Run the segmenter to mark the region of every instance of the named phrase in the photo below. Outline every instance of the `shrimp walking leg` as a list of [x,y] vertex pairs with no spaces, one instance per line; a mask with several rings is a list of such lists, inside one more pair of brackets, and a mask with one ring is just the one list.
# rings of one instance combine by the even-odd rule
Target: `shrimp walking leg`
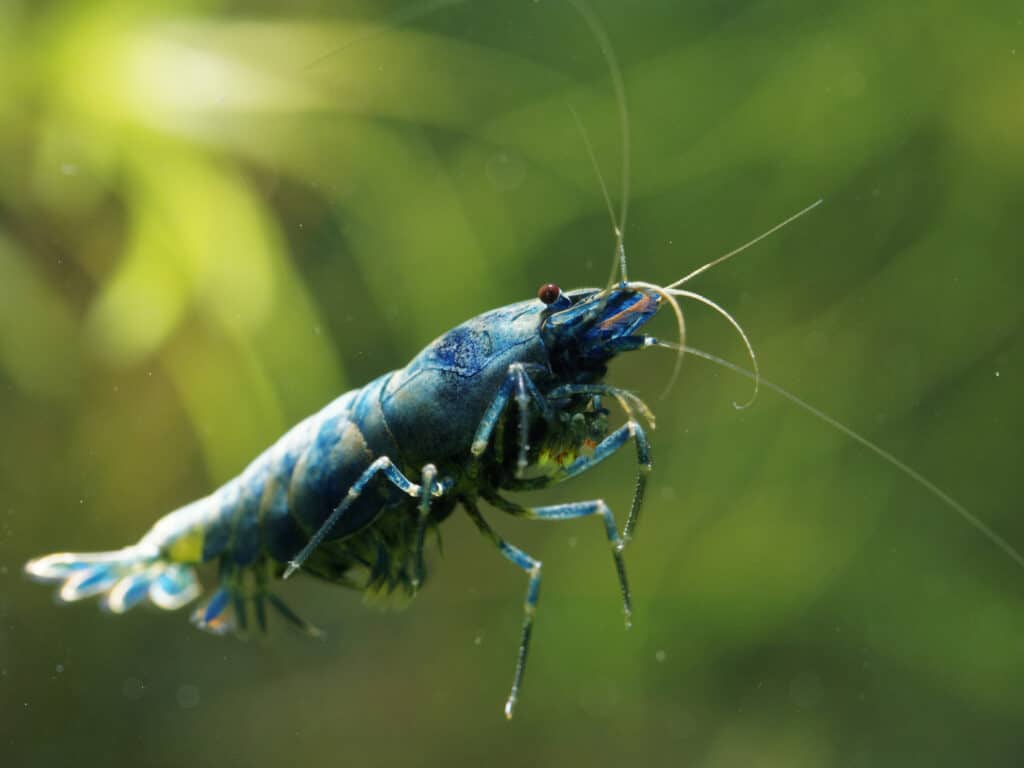
[[[373,479],[381,473],[400,490],[413,497],[420,496],[421,486],[414,483],[401,472],[387,456],[382,456],[373,462],[352,485],[346,496],[316,532],[304,548],[290,561],[283,575],[286,580],[302,565],[323,541],[332,528]],[[442,492],[441,486],[435,485],[432,493],[435,497]]]
[[653,468],[649,442],[646,432],[634,414],[638,409],[654,428],[653,416],[644,402],[631,393],[616,387],[600,384],[563,386],[553,391],[552,396],[587,393],[596,396],[607,395],[617,399],[629,417],[628,423],[600,443],[592,456],[578,459],[566,469],[565,480],[589,469],[613,453],[625,443],[624,436],[619,434],[626,428],[636,444],[638,469],[630,511],[623,532],[624,542],[628,544],[636,528],[646,489],[647,476]]
[[624,543],[628,544],[635,528],[646,491],[647,476],[652,468],[650,448],[646,432],[639,422],[631,420],[600,442],[591,455],[579,457],[565,467],[550,475],[524,479],[508,486],[513,490],[537,490],[576,476],[594,467],[616,452],[632,438],[636,446],[638,469],[630,511],[622,536]]
[[506,717],[511,718],[523,679],[541,581],[542,563],[504,540],[494,531],[482,516],[475,504],[470,500],[463,501],[469,515],[480,531],[492,541],[504,557],[527,573],[529,577],[524,606],[524,615],[521,636],[513,682],[505,707]]
[[418,522],[414,555],[415,567],[412,585],[414,590],[418,590],[424,580],[426,571],[424,558],[425,536],[430,517],[430,504],[436,488],[440,487],[436,478],[438,469],[432,464],[427,464],[423,469],[420,490],[420,502],[418,510]]
[[519,451],[516,474],[520,476],[527,466],[529,417],[528,408],[531,401],[536,403],[546,421],[552,418],[551,408],[528,374],[528,366],[518,363],[509,366],[507,376],[480,422],[473,440],[471,449],[474,456],[480,456],[486,449],[492,434],[503,412],[514,394],[519,410]]
[[632,607],[631,598],[623,555],[624,541],[618,532],[615,520],[610,508],[602,499],[537,507],[525,507],[504,498],[497,494],[490,494],[484,498],[496,507],[515,516],[537,520],[566,520],[598,515],[602,518],[616,568],[621,590],[626,628],[631,626]]

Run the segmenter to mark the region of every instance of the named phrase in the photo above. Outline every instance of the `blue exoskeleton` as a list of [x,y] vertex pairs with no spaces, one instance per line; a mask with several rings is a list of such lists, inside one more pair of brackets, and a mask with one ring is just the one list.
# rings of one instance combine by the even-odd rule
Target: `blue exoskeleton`
[[[603,382],[609,361],[618,354],[656,343],[639,331],[667,301],[679,310],[667,289],[623,280],[605,289],[584,289],[564,293],[553,285],[543,285],[537,298],[488,311],[439,337],[405,366],[344,395],[294,427],[239,474],[212,494],[166,515],[136,544],[114,552],[89,554],[57,553],[28,562],[25,570],[38,580],[60,582],[59,597],[66,602],[101,594],[104,607],[118,614],[147,599],[163,609],[179,608],[200,594],[195,565],[213,561],[219,565],[219,587],[192,618],[199,627],[218,633],[247,627],[250,608],[263,628],[267,603],[310,634],[317,631],[297,616],[270,590],[269,581],[300,569],[319,578],[369,591],[416,593],[425,578],[425,535],[460,506],[506,558],[528,574],[524,620],[514,680],[505,711],[510,717],[522,680],[542,574],[542,563],[501,538],[481,515],[479,500],[515,516],[548,521],[595,516],[604,528],[614,560],[628,624],[631,608],[622,551],[636,524],[651,463],[648,440],[640,420],[650,415],[638,397]],[[630,442],[634,444],[639,468],[631,509],[621,535],[611,511],[603,499],[528,508],[505,498],[501,492],[539,489],[585,472]],[[602,401],[616,400],[626,410],[625,424],[612,430]]]

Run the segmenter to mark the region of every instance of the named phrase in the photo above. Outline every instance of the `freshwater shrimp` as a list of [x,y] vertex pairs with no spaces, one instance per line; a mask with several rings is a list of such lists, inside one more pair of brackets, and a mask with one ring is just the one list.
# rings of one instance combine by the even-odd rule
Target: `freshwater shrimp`
[[[610,69],[618,101],[623,140],[622,207],[616,215],[602,179],[601,185],[611,216],[616,240],[612,274],[605,287],[562,290],[551,282],[542,284],[536,297],[488,311],[441,335],[406,365],[340,397],[290,430],[235,478],[210,494],[161,518],[136,544],[108,553],[56,553],[30,561],[24,569],[37,580],[60,583],[58,595],[65,602],[100,595],[104,608],[119,614],[147,600],[165,610],[180,608],[200,596],[196,565],[215,561],[219,567],[218,589],[191,615],[197,627],[218,634],[247,629],[251,610],[259,627],[266,628],[268,605],[309,635],[320,631],[294,613],[272,590],[272,580],[299,572],[368,593],[417,593],[427,579],[425,537],[460,506],[497,550],[527,576],[524,615],[506,716],[512,717],[522,687],[543,572],[542,563],[500,536],[481,512],[480,501],[514,516],[547,521],[594,516],[603,526],[613,560],[627,627],[633,614],[624,554],[635,533],[653,460],[648,432],[654,425],[653,413],[638,396],[604,381],[611,360],[621,354],[661,347],[677,350],[676,371],[686,351],[754,377],[755,391],[761,381],[754,349],[739,323],[714,301],[681,286],[819,204],[812,205],[758,238],[667,285],[629,280],[624,245],[628,191],[628,123],[622,81],[606,34],[585,6],[577,6],[594,32]],[[632,501],[622,530],[605,499],[595,499],[554,505],[522,506],[506,498],[503,492],[539,490],[584,473],[624,447],[635,450],[637,465]],[[688,345],[679,297],[704,302],[736,328],[750,355],[752,372]],[[1016,550],[940,489],[863,437],[770,382],[763,383],[881,455],[929,489],[1023,566]],[[666,306],[675,314],[680,340],[671,343],[643,333],[643,328]],[[613,428],[606,403],[619,404],[626,422]]]

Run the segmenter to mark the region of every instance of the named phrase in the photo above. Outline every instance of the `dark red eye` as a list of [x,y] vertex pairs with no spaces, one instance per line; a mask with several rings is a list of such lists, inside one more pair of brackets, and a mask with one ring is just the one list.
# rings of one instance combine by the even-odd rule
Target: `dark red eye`
[[539,289],[537,296],[540,301],[547,305],[551,305],[557,300],[561,293],[560,288],[555,284],[550,283],[542,285]]

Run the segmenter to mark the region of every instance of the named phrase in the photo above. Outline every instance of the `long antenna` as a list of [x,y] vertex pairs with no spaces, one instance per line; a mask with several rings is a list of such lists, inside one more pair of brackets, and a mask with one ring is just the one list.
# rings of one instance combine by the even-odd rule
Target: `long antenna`
[[[573,112],[598,175],[604,196],[611,215],[616,242],[615,259],[622,281],[628,281],[624,245],[625,228],[627,219],[630,184],[630,125],[622,73],[609,38],[599,18],[584,0],[566,0],[576,12],[582,17],[597,41],[609,71],[616,99],[622,145],[621,150],[621,198],[619,215],[615,217],[610,197],[596,161],[591,144],[577,115]],[[412,22],[449,6],[460,5],[470,0],[421,0],[401,8],[385,19],[387,25],[345,41],[312,60],[303,67],[304,71],[314,68],[326,60],[353,46],[366,42],[386,33],[392,28]]]
[[[1024,569],[1024,555],[986,523],[929,479],[889,452],[859,433],[780,386],[738,365],[696,348],[684,346],[685,352],[707,360],[747,378],[759,380],[762,386],[773,391],[815,417],[863,446],[916,482],[959,516],[1018,565]],[[680,345],[659,341],[657,345],[678,351]]]
[[585,146],[603,196],[616,239],[616,245],[607,286],[611,287],[616,281],[616,272],[620,274],[622,280],[626,280],[626,264],[622,230],[619,225],[612,201],[587,131],[578,114],[570,103],[569,108]]
[[[627,220],[630,183],[630,151],[631,143],[629,118],[625,95],[625,89],[620,67],[615,56],[610,40],[600,20],[584,0],[567,0],[585,21],[598,43],[609,71],[616,98],[622,143],[621,152],[621,189],[620,212],[618,217],[612,216],[616,240],[615,258],[618,263],[622,282],[628,281],[624,246],[624,240]],[[610,200],[603,179],[601,184],[610,208]],[[593,161],[594,155],[588,138],[586,144]]]
[[818,200],[748,242],[702,266],[680,279],[665,287],[670,288],[675,288],[684,284],[695,277],[742,252],[808,213],[823,203],[824,199],[820,197]]

